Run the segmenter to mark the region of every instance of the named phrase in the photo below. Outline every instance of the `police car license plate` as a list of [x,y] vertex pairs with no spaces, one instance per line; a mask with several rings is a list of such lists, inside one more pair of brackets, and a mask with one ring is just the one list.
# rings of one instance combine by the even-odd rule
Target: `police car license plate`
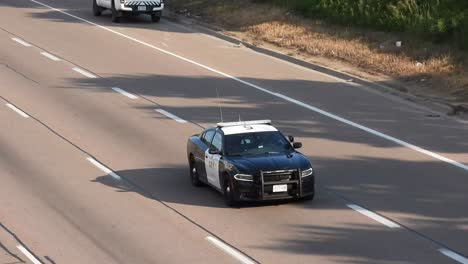
[[147,7],[146,9],[146,6],[138,6],[138,11],[146,11]]
[[273,185],[273,192],[286,192],[287,190],[287,185],[285,184],[283,185]]

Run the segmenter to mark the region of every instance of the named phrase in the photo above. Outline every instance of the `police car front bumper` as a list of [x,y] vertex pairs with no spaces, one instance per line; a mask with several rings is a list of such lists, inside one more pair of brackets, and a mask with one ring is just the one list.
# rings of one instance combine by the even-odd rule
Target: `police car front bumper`
[[[243,201],[259,201],[276,200],[300,198],[314,195],[315,189],[315,175],[311,175],[294,181],[270,182],[266,183],[262,181],[253,182],[233,180],[234,194],[237,199]],[[286,191],[275,191],[273,185],[286,185]]]

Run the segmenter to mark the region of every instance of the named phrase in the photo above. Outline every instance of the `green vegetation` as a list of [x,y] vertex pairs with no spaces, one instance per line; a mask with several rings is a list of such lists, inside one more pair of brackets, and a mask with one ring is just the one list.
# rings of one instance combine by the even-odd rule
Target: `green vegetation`
[[403,31],[418,34],[422,36],[431,38],[434,42],[447,41],[456,41],[463,48],[468,48],[468,0],[256,0],[256,2],[268,2],[283,6],[295,11],[306,17],[323,19],[330,22],[348,25],[356,25],[369,27],[375,29],[390,31]]

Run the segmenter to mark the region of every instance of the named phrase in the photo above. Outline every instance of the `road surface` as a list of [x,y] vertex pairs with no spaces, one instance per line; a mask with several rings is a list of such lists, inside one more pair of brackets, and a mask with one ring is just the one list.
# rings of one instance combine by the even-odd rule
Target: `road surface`
[[[92,16],[90,0],[0,0],[0,263],[318,263],[468,263],[468,124],[446,116],[434,117],[429,109],[371,91],[367,88],[260,54],[199,32],[190,27],[163,19],[158,25],[143,17],[124,19],[121,24],[111,24],[109,13],[97,18]],[[317,195],[313,201],[247,204],[237,208],[226,208],[220,194],[208,188],[195,188],[190,185],[186,154],[187,137],[220,121],[220,104],[224,121],[271,119],[284,133],[293,135],[304,144],[302,152],[311,158],[317,173]]]

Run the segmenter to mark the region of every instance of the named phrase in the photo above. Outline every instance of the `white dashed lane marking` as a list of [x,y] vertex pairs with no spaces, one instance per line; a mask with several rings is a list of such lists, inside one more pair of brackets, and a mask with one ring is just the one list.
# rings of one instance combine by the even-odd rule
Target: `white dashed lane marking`
[[74,71],[81,74],[81,75],[85,76],[89,78],[97,78],[97,76],[91,73],[79,68],[75,67],[74,66],[73,71]]
[[16,38],[13,38],[11,39],[18,43],[26,47],[31,47],[32,45],[26,42],[25,41],[15,37]]
[[372,219],[390,228],[400,228],[401,226],[396,223],[381,216],[373,212],[354,204],[347,204],[348,207]]
[[138,97],[124,90],[117,87],[113,87],[112,90],[114,90],[114,91],[119,93],[131,99],[138,99]]
[[121,180],[121,177],[114,172],[110,169],[105,166],[94,159],[90,157],[88,157],[87,160],[96,167],[108,175],[117,180]]
[[49,53],[45,52],[41,52],[41,56],[42,55],[49,59],[53,61],[59,61],[61,60],[57,57]]
[[257,262],[255,262],[250,258],[249,257],[230,246],[215,237],[209,236],[205,238],[209,242],[233,257],[242,263],[247,264],[254,264]]
[[187,123],[187,121],[185,120],[162,109],[155,109],[155,111],[159,112],[161,114],[174,120],[179,123]]
[[24,247],[22,245],[18,245],[17,247],[30,261],[34,264],[42,264],[39,260]]
[[15,106],[9,103],[6,103],[6,106],[14,111],[21,116],[25,118],[29,118],[29,116],[24,112]]
[[439,251],[446,256],[460,263],[464,264],[468,264],[468,259],[450,250],[443,248],[439,249]]

